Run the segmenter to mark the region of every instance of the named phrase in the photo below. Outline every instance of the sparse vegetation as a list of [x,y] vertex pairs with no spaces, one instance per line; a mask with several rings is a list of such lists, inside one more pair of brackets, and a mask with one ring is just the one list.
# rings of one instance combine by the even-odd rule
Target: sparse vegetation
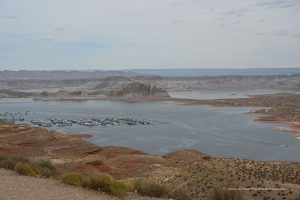
[[9,159],[8,158],[8,157],[4,155],[0,155],[0,161],[5,160]]
[[168,198],[176,200],[191,200],[191,197],[188,195],[186,191],[180,188],[176,188],[175,190],[169,192],[168,197]]
[[135,181],[134,186],[137,192],[142,195],[146,196],[155,197],[163,197],[167,196],[169,191],[168,190],[165,186],[155,183],[141,179],[139,179]]
[[101,191],[114,196],[122,197],[126,196],[127,192],[132,191],[133,186],[132,188],[131,184],[120,181],[114,180],[111,177],[103,175],[87,175],[89,176],[84,176],[84,178],[82,182],[82,186],[85,187],[96,190]]
[[57,175],[57,171],[55,167],[54,167],[50,161],[42,161],[42,162],[35,164],[34,169],[37,173],[44,177],[53,177]]
[[52,164],[50,161],[44,161],[40,162],[37,166],[41,168],[46,168],[54,172],[56,171],[56,169]]
[[81,183],[83,179],[83,177],[80,173],[70,172],[72,173],[67,173],[63,175],[62,174],[61,181],[64,183],[69,185],[80,186],[81,186]]
[[163,185],[152,182],[145,179],[136,179],[134,183],[134,187],[137,193],[138,193],[144,196],[154,197],[161,198],[167,198],[177,200],[188,200],[192,199],[191,196],[189,196],[185,190],[181,188],[177,188],[172,190],[169,188]]
[[240,191],[233,191],[224,190],[220,188],[215,188],[210,195],[209,195],[207,200],[243,200],[245,199]]
[[29,161],[23,158],[15,157],[10,157],[2,155],[0,155],[0,168],[8,169],[10,170],[14,170],[17,163],[29,163]]
[[81,182],[81,186],[84,188],[90,188],[91,186],[91,182],[90,177],[86,176],[84,176]]
[[110,177],[106,176],[95,175],[95,176],[90,175],[90,181],[91,183],[90,188],[96,190],[102,191],[104,192],[109,191],[109,187],[110,187],[112,181]]
[[[62,175],[60,179],[63,183],[70,185],[79,186],[86,188],[93,189],[99,191],[104,192],[110,195],[121,197],[125,197],[128,191],[133,191],[133,185],[129,183],[122,182],[122,181],[113,180],[111,177],[102,175],[85,175],[78,173],[73,172],[67,173]],[[38,175],[48,178],[49,177],[57,176],[59,174],[56,169],[54,165],[49,161],[43,161],[39,163],[31,164],[28,160],[21,158],[11,158],[0,154],[0,167],[3,168],[16,171],[17,173],[21,175],[35,177]]]
[[0,159],[0,168],[9,169],[9,170],[13,170],[16,164],[16,162],[9,158],[4,156],[1,156]]
[[19,162],[15,165],[14,169],[18,174],[28,176],[36,177],[37,175],[36,173],[29,164],[20,162]]
[[127,193],[127,192],[132,191],[133,188],[131,184],[120,181],[113,180],[111,183],[110,188],[109,186],[109,191],[106,192],[109,194],[115,196],[121,197],[125,197]]
[[13,170],[22,175],[35,177],[35,176],[39,175],[43,177],[53,177],[57,175],[57,171],[55,167],[48,161],[43,161],[39,163],[32,164],[26,159],[18,157],[10,157],[2,155],[0,155],[0,168],[8,169],[9,170]]
[[102,175],[83,175],[79,173],[68,173],[63,175],[61,179],[63,183],[76,186],[82,186],[82,187],[91,189],[103,192],[113,196],[124,197],[126,196],[127,192],[132,191],[133,186],[132,188],[131,184],[120,181],[114,180],[111,177]]

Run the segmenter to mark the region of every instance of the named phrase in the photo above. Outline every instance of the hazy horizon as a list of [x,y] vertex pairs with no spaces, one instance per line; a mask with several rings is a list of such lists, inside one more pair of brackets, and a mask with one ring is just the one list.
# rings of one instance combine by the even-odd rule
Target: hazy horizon
[[165,68],[160,67],[156,68],[116,68],[112,69],[98,68],[89,68],[83,69],[85,68],[81,68],[75,69],[77,68],[71,69],[58,68],[50,69],[0,69],[0,72],[7,71],[17,72],[20,71],[43,71],[47,72],[52,71],[98,71],[122,71],[139,70],[143,71],[158,70],[213,70],[240,70],[284,70],[300,70],[300,67],[262,67],[264,68],[256,67],[250,67],[244,68],[240,67],[234,68],[224,68],[220,67],[212,68],[196,68],[175,67],[177,68],[172,67],[168,68],[168,67]]
[[164,1],[156,0],[115,0],[111,1],[97,0],[84,1],[80,0],[47,0],[43,1],[35,0],[22,1],[12,0],[0,0],[0,70],[98,70],[184,68],[287,68],[300,68],[300,27],[297,19],[300,19],[300,0],[246,0],[242,1],[234,0],[168,0]]

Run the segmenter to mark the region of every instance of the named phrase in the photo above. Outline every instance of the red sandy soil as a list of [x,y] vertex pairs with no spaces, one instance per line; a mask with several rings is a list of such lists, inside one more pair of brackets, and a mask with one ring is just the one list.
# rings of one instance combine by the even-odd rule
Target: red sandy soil
[[300,139],[300,123],[298,122],[289,122],[288,125],[290,126],[286,127],[278,127],[277,130],[283,131],[294,132],[296,135],[296,137],[299,141]]

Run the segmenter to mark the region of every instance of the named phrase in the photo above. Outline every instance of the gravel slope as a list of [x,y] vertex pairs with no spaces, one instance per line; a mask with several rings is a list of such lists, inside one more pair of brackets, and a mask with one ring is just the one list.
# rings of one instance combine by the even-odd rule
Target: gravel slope
[[[65,185],[57,181],[48,179],[32,178],[33,177],[20,176],[11,171],[0,169],[0,200],[119,200],[116,198],[99,193],[95,191]],[[130,196],[127,200],[153,200],[156,198],[151,198],[135,196]]]

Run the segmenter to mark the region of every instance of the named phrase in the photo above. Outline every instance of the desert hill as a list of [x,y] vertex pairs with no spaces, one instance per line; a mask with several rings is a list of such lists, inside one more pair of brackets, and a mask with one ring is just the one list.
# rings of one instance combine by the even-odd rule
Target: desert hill
[[[245,188],[250,190],[241,192],[248,199],[292,199],[300,196],[300,164],[288,162],[267,162],[226,158],[215,158],[193,150],[180,150],[164,156],[160,156],[150,155],[130,148],[114,147],[99,147],[81,139],[73,135],[69,135],[45,129],[5,124],[0,124],[0,153],[9,156],[20,156],[34,161],[45,160],[50,160],[59,170],[67,172],[71,171],[83,173],[105,173],[110,175],[117,179],[129,179],[141,177],[145,177],[154,182],[159,183],[174,189],[181,188],[185,190],[192,199],[206,199],[208,195],[212,192],[214,188],[233,187]],[[255,189],[264,187],[268,189]]]
[[[24,200],[54,200],[52,199],[67,200],[71,199],[74,200],[111,200],[117,200],[118,198],[114,197],[95,191],[85,189],[78,187],[74,187],[66,185],[54,180],[48,179],[36,178],[25,176],[21,176],[16,174],[15,172],[2,169],[0,169],[0,177],[1,181],[0,188],[0,192],[1,200],[21,199]],[[160,200],[157,198],[143,197],[136,195],[132,194],[125,199],[127,200]]]

